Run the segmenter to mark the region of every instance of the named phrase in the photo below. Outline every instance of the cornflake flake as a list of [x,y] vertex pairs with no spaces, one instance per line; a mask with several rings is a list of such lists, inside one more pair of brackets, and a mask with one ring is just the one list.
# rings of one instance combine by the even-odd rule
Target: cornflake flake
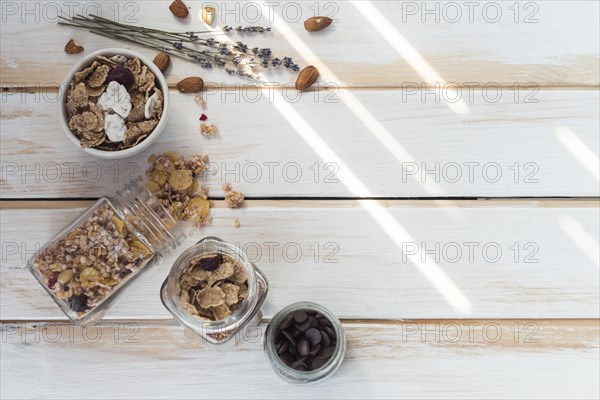
[[[243,270],[242,265],[229,255],[212,253],[192,260],[188,266],[182,271],[178,286],[178,297],[185,311],[199,319],[216,321],[226,318],[239,308],[247,295],[248,289],[246,273],[238,273]],[[219,267],[213,271],[209,271],[199,268],[202,259],[208,258],[222,261]]]

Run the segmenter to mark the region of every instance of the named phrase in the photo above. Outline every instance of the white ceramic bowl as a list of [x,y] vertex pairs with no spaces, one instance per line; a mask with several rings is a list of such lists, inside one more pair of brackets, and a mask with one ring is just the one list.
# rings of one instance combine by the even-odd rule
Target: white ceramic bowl
[[[61,87],[59,106],[59,117],[60,123],[65,133],[76,146],[87,153],[100,158],[111,159],[120,159],[129,157],[137,154],[143,151],[154,143],[166,126],[169,106],[169,93],[167,81],[162,73],[155,64],[144,56],[136,52],[130,50],[119,48],[107,48],[91,53],[76,63],[70,70],[66,76]],[[67,95],[75,73],[80,71],[92,64],[96,57],[100,55],[110,57],[118,54],[123,55],[129,58],[139,58],[143,65],[147,66],[156,77],[158,84],[158,88],[163,92],[163,111],[160,119],[157,125],[147,138],[135,146],[127,149],[115,151],[108,151],[92,148],[82,148],[80,141],[72,132],[68,125],[66,107]]]

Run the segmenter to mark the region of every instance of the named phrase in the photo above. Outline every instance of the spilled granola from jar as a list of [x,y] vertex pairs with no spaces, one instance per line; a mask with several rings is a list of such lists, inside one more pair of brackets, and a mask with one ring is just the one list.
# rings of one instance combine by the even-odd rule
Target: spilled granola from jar
[[200,185],[197,178],[206,170],[206,165],[209,160],[207,155],[196,155],[186,158],[173,152],[167,152],[159,155],[152,155],[148,160],[150,165],[146,172],[148,179],[147,188],[160,200],[162,204],[177,221],[192,221],[199,229],[211,222],[209,210],[212,205],[212,201],[208,199],[208,186]]
[[138,58],[128,58],[122,55],[116,55],[112,57],[98,56],[91,65],[74,74],[67,96],[66,107],[69,128],[85,148],[94,148],[106,151],[117,151],[133,147],[145,140],[153,131],[162,117],[164,100],[163,93],[157,86],[155,75]]
[[245,198],[242,193],[233,189],[230,183],[225,183],[221,186],[224,192],[224,196],[225,202],[228,208],[239,208],[243,206]]
[[182,271],[178,288],[178,296],[184,310],[191,315],[204,320],[216,321],[224,319],[232,315],[241,305],[248,294],[248,281],[246,273],[242,265],[231,256],[218,253],[212,253],[192,260],[189,265]]
[[54,241],[34,257],[32,264],[43,278],[48,290],[67,303],[70,309],[78,318],[82,318],[103,302],[106,298],[137,271],[144,267],[153,256],[152,251],[129,230],[126,224],[109,204],[105,203],[101,205],[79,224],[70,229],[62,238]]

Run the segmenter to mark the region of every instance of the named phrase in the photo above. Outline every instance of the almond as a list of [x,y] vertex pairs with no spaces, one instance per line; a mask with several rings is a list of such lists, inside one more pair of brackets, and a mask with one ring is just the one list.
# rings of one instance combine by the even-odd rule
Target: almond
[[208,6],[204,6],[202,12],[202,18],[205,23],[209,25],[211,25],[214,19],[216,13],[216,9],[214,7]]
[[64,49],[67,54],[75,54],[80,53],[84,51],[84,47],[77,43],[72,39],[71,38],[65,46],[65,49]]
[[305,30],[312,32],[322,30],[328,26],[332,23],[332,19],[328,17],[322,16],[312,17],[307,19],[304,23]]
[[189,11],[188,8],[183,1],[179,0],[176,0],[172,2],[172,3],[169,7],[170,10],[173,14],[174,15],[179,18],[185,18],[189,15]]
[[160,71],[164,73],[169,66],[170,64],[170,58],[168,54],[164,52],[159,52],[156,56],[153,61],[153,62],[160,70]]
[[176,86],[177,90],[183,93],[195,93],[200,92],[203,88],[203,80],[199,77],[188,77],[178,82]]
[[319,72],[317,68],[313,66],[307,66],[299,73],[295,83],[295,89],[302,91],[308,88],[315,83],[319,76]]

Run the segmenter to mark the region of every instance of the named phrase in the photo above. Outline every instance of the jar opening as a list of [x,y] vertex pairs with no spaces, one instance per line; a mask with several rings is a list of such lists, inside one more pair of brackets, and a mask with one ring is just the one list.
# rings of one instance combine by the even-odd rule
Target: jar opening
[[[267,359],[273,369],[279,376],[288,381],[294,383],[313,383],[319,381],[328,377],[335,373],[342,363],[345,353],[346,346],[345,341],[345,336],[342,324],[336,316],[326,308],[316,303],[310,302],[298,302],[284,308],[275,315],[269,324],[266,331],[264,341],[264,348]],[[297,311],[301,311],[316,312],[325,318],[331,325],[331,329],[335,330],[336,343],[335,348],[326,362],[317,369],[304,371],[294,368],[286,363],[279,354],[282,351],[276,347],[276,337],[283,323],[284,327],[287,318]]]
[[[266,294],[266,280],[258,278],[258,273],[243,251],[234,245],[224,242],[219,239],[207,238],[188,249],[176,260],[164,284],[161,294],[164,304],[169,310],[181,323],[199,334],[214,343],[221,343],[226,341],[254,315]],[[214,254],[218,254],[234,259],[244,271],[246,276],[247,294],[241,301],[238,308],[225,318],[214,320],[202,316],[189,309],[190,304],[183,304],[180,298],[182,279],[187,281],[184,273],[188,274],[190,266],[200,258]]]

